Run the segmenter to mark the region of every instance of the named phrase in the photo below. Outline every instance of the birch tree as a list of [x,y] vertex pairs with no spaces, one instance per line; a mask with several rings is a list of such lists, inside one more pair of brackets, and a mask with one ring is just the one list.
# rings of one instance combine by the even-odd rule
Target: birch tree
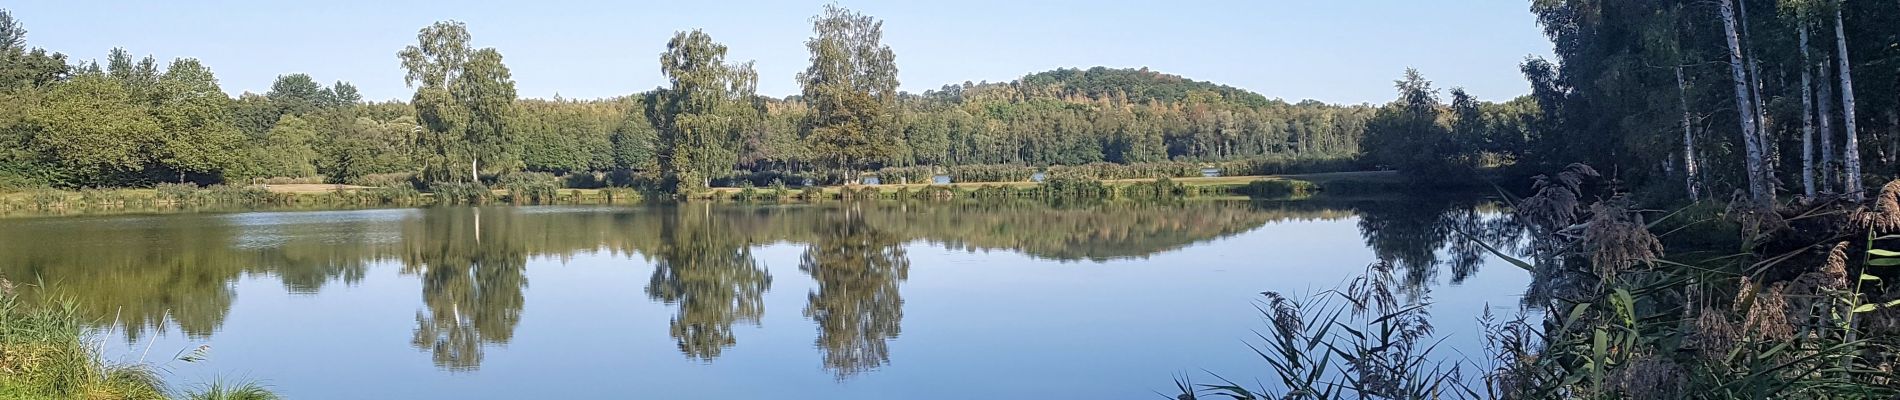
[[1734,84],[1736,104],[1745,151],[1745,165],[1747,174],[1748,196],[1758,206],[1771,205],[1772,197],[1767,184],[1762,145],[1755,112],[1756,108],[1753,101],[1737,28],[1738,23],[1733,5],[1729,0],[1720,0],[1718,9],[1723,22],[1725,36],[1728,48],[1729,64]]

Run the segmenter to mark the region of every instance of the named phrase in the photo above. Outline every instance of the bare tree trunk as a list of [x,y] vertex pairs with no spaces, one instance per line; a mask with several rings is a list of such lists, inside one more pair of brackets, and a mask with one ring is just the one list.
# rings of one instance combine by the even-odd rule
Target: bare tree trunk
[[1745,164],[1747,173],[1748,191],[1749,198],[1757,206],[1767,206],[1772,202],[1765,179],[1763,155],[1754,112],[1756,108],[1753,104],[1749,84],[1742,57],[1742,53],[1733,4],[1728,0],[1720,0],[1718,9],[1723,20],[1727,45],[1729,49],[1729,62],[1734,85],[1735,95],[1745,150]]
[[1695,149],[1695,145],[1686,90],[1686,83],[1681,66],[1676,66],[1675,73],[1679,97],[1679,104],[1681,108],[1681,123],[1683,131],[1683,152],[1682,156],[1685,179],[1685,187],[1690,200],[1695,201],[1700,199],[1700,194],[1698,180],[1698,168]]
[[1851,74],[1851,69],[1842,15],[1840,8],[1840,2],[1836,1],[1834,10],[1835,30],[1837,42],[1837,56],[1839,63],[1843,125],[1845,136],[1844,151],[1844,170],[1845,192],[1850,193],[1854,199],[1859,200],[1864,198],[1861,180],[1861,166],[1856,126],[1855,105]]
[[1840,182],[1838,175],[1839,166],[1835,158],[1834,138],[1836,135],[1831,123],[1834,114],[1832,105],[1834,101],[1829,65],[1831,62],[1824,52],[1822,59],[1817,66],[1820,83],[1814,100],[1818,105],[1817,117],[1819,128],[1820,145],[1822,190],[1826,193],[1836,193]]
[[1752,38],[1749,29],[1749,21],[1747,17],[1747,0],[1736,0],[1738,16],[1737,22],[1745,61],[1748,67],[1749,85],[1749,92],[1753,99],[1755,118],[1757,122],[1755,135],[1764,155],[1764,179],[1770,199],[1777,192],[1780,184],[1775,175],[1780,161],[1779,142],[1771,139],[1770,132],[1771,120],[1765,110],[1766,101],[1763,95],[1763,88],[1758,59],[1753,51]]
[[478,163],[478,159],[471,158],[471,183],[480,183],[479,174]]
[[1808,23],[1803,19],[1798,28],[1799,43],[1803,66],[1801,78],[1802,86],[1803,121],[1801,157],[1802,161],[1802,182],[1804,195],[1811,198],[1816,196],[1817,190],[1815,183],[1815,166],[1813,158],[1813,137],[1814,133],[1813,118],[1813,109],[1811,87],[1812,83],[1811,73],[1806,67],[1810,62]]

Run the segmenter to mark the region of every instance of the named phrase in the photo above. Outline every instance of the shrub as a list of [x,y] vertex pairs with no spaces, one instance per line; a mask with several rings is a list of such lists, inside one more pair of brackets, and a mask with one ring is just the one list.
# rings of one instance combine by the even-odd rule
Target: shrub
[[594,189],[608,186],[608,181],[607,177],[600,173],[594,172],[574,172],[561,177],[561,185],[566,188],[583,189]]
[[156,198],[162,201],[167,201],[175,203],[186,203],[191,201],[200,192],[200,188],[194,183],[160,183],[155,186]]
[[931,178],[937,173],[937,167],[921,166],[887,168],[877,171],[876,174],[882,184],[929,183]]
[[428,186],[438,204],[444,205],[467,204],[483,204],[493,195],[489,188],[479,183],[469,182],[434,182]]
[[515,172],[503,175],[500,180],[500,185],[508,194],[509,201],[515,204],[541,204],[550,203],[556,200],[560,183],[560,179],[549,173],[535,172]]
[[207,188],[206,201],[224,204],[251,205],[288,204],[292,199],[291,195],[271,192],[264,187],[255,185],[245,186],[214,185]]
[[816,186],[807,186],[798,194],[798,198],[801,200],[811,201],[824,200],[827,196],[822,187]]
[[1067,199],[1096,199],[1109,197],[1111,192],[1101,181],[1072,178],[1051,178],[1036,187],[1033,191],[1036,195],[1046,198]]
[[1189,194],[1188,188],[1184,185],[1175,182],[1167,177],[1161,177],[1152,181],[1129,184],[1121,189],[1119,196],[1125,198],[1147,200],[1163,200],[1183,197]]
[[69,197],[64,193],[56,190],[48,189],[42,189],[33,192],[29,199],[32,204],[38,209],[44,210],[56,208],[65,206]]

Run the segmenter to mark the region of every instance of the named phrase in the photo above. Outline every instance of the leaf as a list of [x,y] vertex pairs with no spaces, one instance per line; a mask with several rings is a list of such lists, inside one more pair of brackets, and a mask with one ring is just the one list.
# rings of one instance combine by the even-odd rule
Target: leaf
[[1858,277],[1862,281],[1878,281],[1882,280],[1879,277],[1863,273]]
[[1858,306],[1851,311],[1854,313],[1861,313],[1870,312],[1876,310],[1877,306],[1874,304],[1864,304],[1859,306]]
[[1900,252],[1893,251],[1889,250],[1879,249],[1867,249],[1868,254],[1875,256],[1882,257],[1900,257]]
[[1900,258],[1879,258],[1866,261],[1868,266],[1893,266],[1900,265]]

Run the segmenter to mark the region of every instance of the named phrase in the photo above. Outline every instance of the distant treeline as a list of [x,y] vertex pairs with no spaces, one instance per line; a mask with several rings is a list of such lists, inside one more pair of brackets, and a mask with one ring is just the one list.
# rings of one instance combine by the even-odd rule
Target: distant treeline
[[[953,166],[996,165],[996,169],[1110,164],[1169,165],[1243,160],[1287,166],[1325,165],[1331,171],[1353,164],[1375,107],[1285,102],[1240,89],[1142,69],[1059,69],[1001,83],[962,83],[919,94],[896,92],[895,57],[879,41],[881,21],[831,6],[814,27],[812,67],[798,76],[806,91],[783,99],[754,94],[757,77],[749,64],[726,64],[723,47],[702,32],[680,32],[661,59],[671,86],[610,99],[520,99],[498,50],[472,47],[465,25],[450,21],[428,27],[398,57],[416,94],[412,101],[365,102],[349,82],[325,85],[305,74],[282,74],[266,93],[227,96],[209,67],[190,57],[164,62],[114,48],[104,62],[68,60],[65,55],[26,46],[26,29],[7,12],[0,15],[0,188],[146,187],[157,183],[244,184],[274,177],[383,185],[404,179],[416,183],[478,179],[494,184],[516,170],[559,174],[620,172],[625,179],[597,183],[648,184],[667,189],[736,183],[732,178],[768,173],[821,177],[821,183],[835,183],[858,172],[911,166],[942,172]],[[1100,178],[1182,175],[1143,165],[1137,174],[1106,174]],[[853,69],[838,65],[879,65]]]

